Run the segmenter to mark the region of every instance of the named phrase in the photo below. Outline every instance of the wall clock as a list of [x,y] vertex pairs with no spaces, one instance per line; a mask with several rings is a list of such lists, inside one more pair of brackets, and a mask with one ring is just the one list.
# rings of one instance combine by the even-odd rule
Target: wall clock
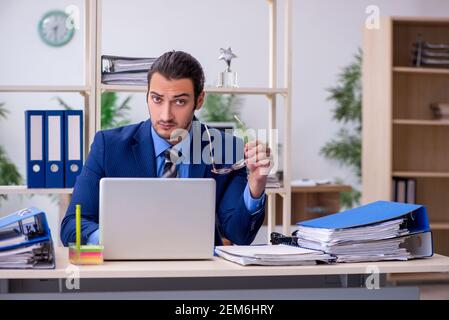
[[71,23],[66,23],[70,20],[69,15],[62,11],[57,10],[53,10],[46,13],[40,20],[38,26],[38,31],[41,39],[48,45],[55,47],[60,47],[68,43],[73,37],[74,33],[74,29]]

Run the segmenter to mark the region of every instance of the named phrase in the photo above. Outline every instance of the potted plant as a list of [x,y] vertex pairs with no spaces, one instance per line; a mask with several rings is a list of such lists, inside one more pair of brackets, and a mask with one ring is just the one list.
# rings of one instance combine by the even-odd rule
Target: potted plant
[[[360,48],[353,62],[349,65],[345,67],[339,77],[335,87],[329,89],[330,95],[327,99],[335,102],[336,106],[333,112],[333,118],[338,122],[344,125],[337,134],[337,137],[326,143],[321,152],[326,158],[335,160],[342,165],[350,167],[360,182],[361,180],[361,149],[362,145],[361,134],[362,126],[361,122],[362,118],[362,91],[361,76],[362,54]],[[359,203],[361,195],[360,191],[353,187],[352,191],[342,193],[341,198],[342,206],[351,208],[354,204]],[[337,182],[343,182],[343,179],[337,179]]]
[[[22,178],[16,166],[8,157],[5,150],[0,145],[0,185],[20,185],[22,182]],[[8,110],[4,107],[4,103],[0,103],[0,118],[7,119]],[[7,195],[0,194],[0,205],[2,200],[7,200]]]

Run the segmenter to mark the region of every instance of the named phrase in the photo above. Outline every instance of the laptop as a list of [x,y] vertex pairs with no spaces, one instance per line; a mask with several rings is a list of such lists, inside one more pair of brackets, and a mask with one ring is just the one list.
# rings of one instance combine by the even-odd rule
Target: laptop
[[102,178],[100,182],[99,210],[100,234],[100,243],[104,245],[104,260],[175,260],[208,259],[213,258],[214,246],[215,218],[215,179],[208,179],[180,178],[176,179],[152,178]]

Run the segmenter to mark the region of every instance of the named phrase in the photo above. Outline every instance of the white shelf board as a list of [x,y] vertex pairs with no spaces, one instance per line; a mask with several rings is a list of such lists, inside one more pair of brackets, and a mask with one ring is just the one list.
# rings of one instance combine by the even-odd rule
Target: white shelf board
[[2,195],[9,194],[70,194],[73,192],[73,188],[29,188],[26,186],[0,186],[0,194],[4,194]]
[[20,85],[4,86],[0,85],[0,92],[85,92],[91,89],[87,86],[57,86],[41,85],[43,86]]
[[[210,87],[206,87],[205,90],[206,93],[224,93],[222,94],[230,93],[237,94],[262,95],[283,94],[287,94],[287,88],[224,88]],[[111,85],[101,84],[101,88],[103,91],[114,92],[140,92],[147,93],[147,86],[125,85]]]
[[281,187],[282,188],[266,188],[265,193],[268,194],[284,194],[286,192],[285,188]]

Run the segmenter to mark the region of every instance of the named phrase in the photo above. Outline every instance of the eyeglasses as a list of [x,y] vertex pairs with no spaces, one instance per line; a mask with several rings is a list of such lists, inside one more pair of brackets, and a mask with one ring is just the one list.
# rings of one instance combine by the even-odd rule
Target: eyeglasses
[[213,152],[212,142],[210,133],[207,125],[205,123],[204,125],[208,136],[209,144],[209,148],[211,160],[212,169],[210,170],[214,173],[220,175],[228,174],[232,172],[233,171],[238,170],[246,166],[245,158],[238,161],[229,167],[221,168],[216,168]]

